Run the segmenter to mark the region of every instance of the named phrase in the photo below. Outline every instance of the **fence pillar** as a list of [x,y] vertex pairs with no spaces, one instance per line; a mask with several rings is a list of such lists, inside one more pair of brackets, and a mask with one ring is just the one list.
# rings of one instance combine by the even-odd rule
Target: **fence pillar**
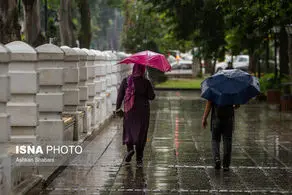
[[11,98],[7,105],[7,111],[11,117],[11,140],[17,142],[35,142],[37,138],[36,135],[36,131],[38,124],[38,107],[36,103],[36,94],[38,93],[39,87],[36,60],[37,62],[37,54],[34,48],[23,42],[19,41],[15,41],[7,44],[6,46],[11,52],[11,60],[9,64],[10,87],[11,93]]
[[103,52],[105,56],[106,73],[106,98],[107,96],[106,105],[107,107],[106,118],[109,118],[112,113],[113,109],[112,110],[111,94],[112,96],[111,91],[111,74],[112,70],[110,69],[112,69],[110,59],[111,61],[111,57],[107,52]]
[[95,101],[97,102],[98,106],[97,113],[96,118],[97,116],[97,124],[101,124],[105,121],[102,120],[102,111],[103,113],[102,107],[103,109],[102,105],[104,104],[104,100],[101,96],[102,90],[102,82],[101,78],[102,74],[102,67],[100,63],[101,56],[101,52],[96,50],[92,50],[95,54],[95,59],[94,63],[95,67],[95,80],[94,78],[96,92]]
[[[121,68],[122,64],[117,64],[116,68],[117,72],[116,74],[117,76],[117,88],[118,90],[122,81],[122,77],[121,72],[122,66]],[[117,55],[117,61],[120,61],[122,58],[118,52]]]
[[76,51],[73,49],[66,46],[62,46],[61,48],[64,53],[64,84],[62,88],[62,90],[64,93],[64,105],[63,116],[73,116],[75,121],[75,123],[73,135],[73,140],[77,141],[80,137],[80,132],[83,132],[83,113],[79,111],[78,110],[78,105],[80,104],[80,100],[79,79],[79,67],[78,65],[79,61],[79,57]]
[[104,122],[106,120],[107,114],[107,91],[106,93],[107,87],[106,76],[107,72],[106,65],[106,57],[104,53],[102,51],[99,64],[100,72],[100,77],[102,85],[102,89],[101,96],[102,100],[101,111],[102,109],[101,116],[101,120]]
[[63,141],[70,138],[65,136],[64,131],[64,123],[62,119],[62,113],[64,105],[63,98],[64,98],[64,94],[62,90],[62,87],[64,83],[64,72],[63,68],[64,64],[64,53],[58,46],[51,44],[45,44],[35,48],[38,53],[38,66],[37,66],[40,77],[39,78],[39,82],[40,88],[38,94],[37,92],[36,100],[39,106],[40,117],[39,118],[39,126],[37,132],[38,137],[42,141]]
[[87,105],[91,106],[92,109],[91,112],[92,117],[91,124],[92,129],[95,129],[97,126],[97,115],[98,105],[94,98],[96,93],[95,90],[95,85],[94,81],[95,77],[95,67],[94,62],[95,58],[95,54],[94,52],[84,48],[82,50],[87,53],[87,58],[86,65],[88,68],[88,86],[89,98],[87,104]]
[[117,80],[117,57],[115,53],[110,53],[111,57],[110,61],[111,65],[111,95],[112,108],[115,109],[117,96],[117,83],[118,85]]
[[7,103],[10,99],[10,80],[8,74],[9,68],[8,64],[10,60],[10,53],[8,49],[0,43],[0,92],[1,90],[0,97],[0,142],[6,142],[10,140],[11,131],[10,126],[10,117],[7,111]]
[[[117,67],[118,75],[117,73],[118,87],[119,87],[122,81],[126,76],[125,69],[126,71],[126,66],[129,66],[124,64],[119,64]],[[117,60],[120,61],[129,56],[130,55],[125,54],[127,53],[122,52],[118,52],[116,53],[117,57]]]
[[78,110],[84,112],[84,116],[83,121],[84,121],[83,126],[83,132],[80,133],[86,133],[91,132],[92,114],[91,116],[92,107],[90,106],[88,106],[89,96],[89,74],[90,76],[89,70],[87,65],[87,61],[88,55],[86,52],[79,48],[72,48],[78,53],[79,57],[79,72],[80,74],[79,81],[80,99],[80,103],[78,107]]
[[[1,145],[7,143],[10,139],[11,132],[10,125],[10,116],[7,111],[7,103],[10,99],[10,80],[8,74],[9,70],[9,66],[8,65],[10,61],[10,53],[9,51],[4,45],[0,44],[0,92],[1,90],[0,97],[0,139]],[[6,153],[7,153],[4,149],[4,147],[0,146],[1,147],[0,152],[0,194],[9,194],[9,191],[11,187],[10,183],[11,179],[11,164],[10,159]]]

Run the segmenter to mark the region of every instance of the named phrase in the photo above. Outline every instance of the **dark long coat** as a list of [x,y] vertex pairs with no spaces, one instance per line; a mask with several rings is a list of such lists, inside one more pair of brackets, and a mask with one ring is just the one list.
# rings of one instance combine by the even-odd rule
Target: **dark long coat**
[[[124,117],[123,130],[123,144],[133,144],[131,145],[145,144],[147,138],[147,134],[149,125],[150,109],[149,100],[153,100],[155,98],[155,94],[152,86],[149,80],[143,77],[137,77],[133,79],[135,88],[135,97],[134,104],[131,110],[125,113]],[[120,108],[124,99],[127,86],[127,77],[122,82],[119,90],[117,100],[116,109]]]

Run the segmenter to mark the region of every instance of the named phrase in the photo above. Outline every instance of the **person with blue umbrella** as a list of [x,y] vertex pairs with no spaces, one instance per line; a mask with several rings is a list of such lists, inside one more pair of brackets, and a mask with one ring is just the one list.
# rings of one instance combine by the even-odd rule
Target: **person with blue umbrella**
[[201,83],[201,91],[202,89],[201,97],[205,98],[207,101],[202,119],[202,127],[206,129],[207,123],[207,119],[211,110],[211,121],[212,145],[212,149],[213,157],[215,165],[214,168],[217,169],[221,169],[220,147],[221,137],[223,137],[223,170],[228,172],[231,161],[232,141],[232,136],[234,128],[234,109],[238,109],[239,105],[247,103],[250,99],[256,96],[260,93],[260,88],[259,84],[258,79],[245,72],[238,69],[227,69],[219,72],[208,78]]

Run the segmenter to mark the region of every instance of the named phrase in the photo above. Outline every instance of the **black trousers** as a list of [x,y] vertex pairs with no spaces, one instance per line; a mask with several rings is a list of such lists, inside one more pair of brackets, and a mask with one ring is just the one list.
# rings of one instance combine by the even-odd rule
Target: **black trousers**
[[223,167],[229,167],[231,162],[232,142],[232,137],[234,126],[234,119],[235,118],[231,117],[229,118],[225,118],[221,119],[217,118],[216,119],[212,119],[211,123],[212,141],[212,149],[214,161],[220,160],[220,147],[221,137],[223,137]]
[[[142,142],[142,143],[135,145],[136,155],[136,161],[142,161],[143,159],[143,155],[146,142]],[[134,150],[134,145],[130,144],[127,144],[127,150],[128,152],[132,150]]]

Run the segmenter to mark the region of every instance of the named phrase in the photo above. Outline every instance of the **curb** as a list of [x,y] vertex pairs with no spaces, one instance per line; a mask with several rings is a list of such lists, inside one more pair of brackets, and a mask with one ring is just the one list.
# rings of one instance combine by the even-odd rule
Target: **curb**
[[35,194],[35,192],[39,191],[38,189],[41,185],[44,180],[43,179],[41,175],[34,175],[33,177],[28,180],[26,180],[20,184],[18,186],[14,191],[13,194],[18,195],[33,194],[31,193]]
[[[80,144],[83,146],[81,147],[85,147],[88,145],[83,143],[85,143],[85,141],[91,141],[108,125],[113,117],[114,116],[110,116],[109,118],[105,120],[105,122],[101,124],[94,130],[93,130],[92,134],[89,135],[84,138]],[[70,161],[71,160],[77,156],[75,155],[69,158],[52,173],[43,183],[43,187],[47,187],[60,173],[67,167],[66,163],[67,165]]]
[[[18,193],[17,191],[15,194],[20,195],[36,194],[40,194],[44,189],[45,188],[50,185],[53,180],[65,169],[70,161],[76,157],[76,154],[75,154],[64,161],[63,164],[58,167],[49,175],[47,179],[43,179],[42,176],[38,176],[37,178],[33,178],[28,181],[24,182],[29,184],[31,185],[27,185],[24,189],[20,189]],[[113,118],[113,115],[112,115],[92,131],[92,134],[89,135],[85,137],[80,141],[80,145],[85,148],[90,140],[91,142],[97,135],[107,127]],[[85,142],[85,141],[89,141],[88,142]],[[20,187],[16,188],[19,189],[19,188]]]

